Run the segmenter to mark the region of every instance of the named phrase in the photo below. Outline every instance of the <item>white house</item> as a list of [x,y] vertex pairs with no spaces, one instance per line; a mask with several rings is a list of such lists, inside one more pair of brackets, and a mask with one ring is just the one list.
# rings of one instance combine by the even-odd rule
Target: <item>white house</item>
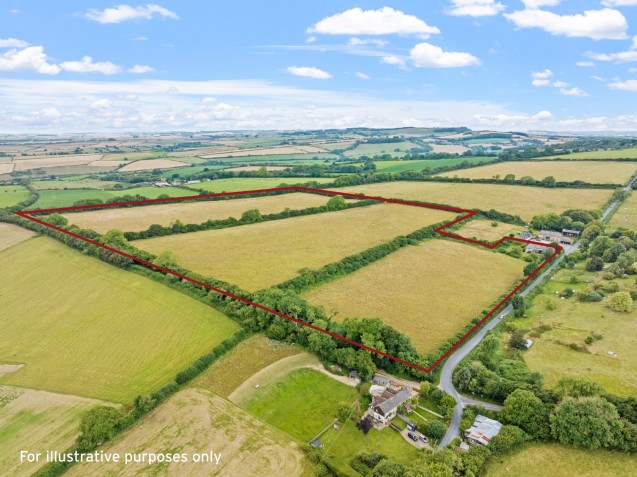
[[400,388],[402,389],[396,390],[388,387],[380,396],[374,397],[369,409],[369,411],[376,422],[383,424],[387,424],[396,416],[398,407],[402,404],[411,399],[412,395],[411,391],[405,387]]
[[465,430],[465,438],[469,444],[475,444],[488,445],[493,438],[498,435],[502,427],[501,423],[497,421],[481,415],[477,415],[471,428]]

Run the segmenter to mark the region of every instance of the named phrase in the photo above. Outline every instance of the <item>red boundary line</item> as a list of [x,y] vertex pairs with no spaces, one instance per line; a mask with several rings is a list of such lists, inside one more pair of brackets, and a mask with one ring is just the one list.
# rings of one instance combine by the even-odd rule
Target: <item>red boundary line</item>
[[[165,198],[112,203],[32,210],[17,212],[17,215],[65,234],[122,256],[147,266],[187,281],[207,289],[322,333],[426,373],[433,371],[440,363],[501,308],[510,298],[522,288],[562,251],[562,246],[515,238],[504,237],[493,243],[484,242],[467,238],[444,230],[449,227],[476,215],[477,211],[441,205],[371,196],[297,186],[266,189]],[[454,239],[493,249],[507,240],[553,248],[554,252],[547,258],[513,290],[431,365],[426,368],[357,342],[332,332],[231,293],[134,256],[93,240],[35,218],[33,215],[41,214],[133,205],[180,201],[186,200],[274,192],[289,192],[292,191],[307,192],[369,200],[435,209],[466,214],[435,229],[436,233]]]

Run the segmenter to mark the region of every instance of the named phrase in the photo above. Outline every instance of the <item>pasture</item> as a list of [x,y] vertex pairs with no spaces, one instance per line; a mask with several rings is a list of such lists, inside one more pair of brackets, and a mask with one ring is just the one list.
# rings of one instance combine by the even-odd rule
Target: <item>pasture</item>
[[108,161],[135,161],[149,159],[156,159],[165,157],[168,154],[164,151],[148,151],[144,152],[134,152],[116,153],[104,154],[101,160]]
[[285,185],[292,185],[301,184],[309,182],[326,183],[334,182],[332,178],[314,178],[306,177],[290,178],[287,177],[283,178],[242,178],[220,179],[213,180],[191,185],[188,187],[210,193],[233,192],[247,190],[255,190],[260,189],[273,188]]
[[35,235],[35,232],[18,226],[6,223],[0,223],[0,252],[26,240],[27,239]]
[[[515,234],[515,237],[524,228],[522,227],[495,221],[485,220],[473,220],[466,222],[457,230],[452,233],[454,233],[467,238],[471,238],[479,240],[494,242],[505,236],[511,234]],[[494,228],[493,224],[497,225]]]
[[580,152],[563,155],[540,157],[535,159],[547,160],[545,159],[554,160],[584,160],[607,159],[637,159],[637,148],[626,148],[628,149],[601,151]]
[[476,164],[480,162],[489,162],[495,159],[491,157],[469,157],[465,158],[430,159],[416,160],[404,160],[376,161],[374,162],[378,172],[395,173],[414,170],[416,171],[420,171],[426,168],[434,168],[452,166],[465,162]]
[[70,447],[79,433],[80,416],[85,410],[103,403],[99,401],[73,396],[6,386],[0,386],[0,475],[29,476],[42,466],[42,462],[38,463],[19,462],[20,451],[26,449],[32,452],[40,452],[44,455],[47,450],[64,451]]
[[410,141],[400,141],[402,142],[374,143],[361,143],[353,149],[345,151],[345,156],[350,157],[354,157],[366,155],[371,157],[375,155],[389,154],[396,157],[403,157],[409,150],[422,147]]
[[376,317],[409,337],[417,350],[424,354],[434,351],[496,300],[501,295],[510,290],[516,281],[521,279],[525,262],[498,253],[448,240],[431,240],[415,246],[405,247],[361,269],[305,293],[305,297],[310,303],[323,306],[328,314],[335,314],[333,320],[342,321],[347,317],[365,318]]
[[10,207],[26,200],[29,198],[29,193],[25,186],[17,185],[10,185],[8,186],[0,186],[0,208]]
[[74,189],[111,189],[116,185],[121,183],[113,181],[104,181],[86,178],[81,178],[78,180],[49,180],[33,181],[32,186],[37,190],[45,190]]
[[437,210],[392,204],[376,204],[371,206],[221,229],[158,237],[133,242],[134,246],[158,255],[165,251],[172,251],[179,264],[193,271],[235,284],[249,291],[253,291],[272,286],[292,278],[305,268],[317,268],[380,244],[400,235],[404,235],[429,225],[453,218],[455,214]]
[[613,190],[595,189],[556,189],[494,184],[472,184],[450,183],[397,181],[340,188],[339,191],[386,197],[453,205],[462,208],[487,210],[494,209],[501,212],[517,215],[526,220],[530,220],[533,216],[552,212],[558,214],[566,210],[581,208],[588,210],[601,209],[612,195]]
[[502,179],[508,174],[513,174],[517,180],[527,176],[531,177],[536,180],[541,180],[552,175],[557,181],[572,182],[579,180],[590,183],[603,184],[624,184],[637,172],[637,163],[625,162],[613,162],[579,161],[575,162],[557,161],[524,161],[522,162],[502,162],[474,168],[443,173],[439,176],[448,177],[457,177],[473,179],[490,179],[495,178]]
[[282,432],[260,421],[241,409],[208,391],[197,389],[186,389],[178,393],[147,415],[133,427],[127,430],[99,449],[105,452],[125,454],[129,452],[144,453],[185,453],[191,456],[195,453],[208,453],[212,451],[222,456],[218,465],[211,463],[156,463],[152,465],[141,463],[126,463],[81,464],[73,467],[64,475],[75,476],[97,475],[120,476],[145,475],[232,476],[236,475],[247,476],[282,475],[289,477],[311,476],[314,465],[306,459],[298,443]]
[[[551,327],[534,340],[533,346],[524,353],[524,359],[531,371],[540,371],[544,376],[547,386],[552,387],[561,377],[572,376],[588,377],[603,386],[608,392],[623,396],[631,396],[637,394],[637,350],[633,343],[637,330],[637,311],[626,313],[616,313],[603,303],[582,303],[573,298],[561,300],[554,292],[561,292],[566,288],[581,289],[586,288],[586,281],[595,279],[595,274],[583,271],[580,266],[572,270],[560,270],[553,279],[545,286],[545,292],[534,298],[532,306],[527,308],[527,318],[514,321],[515,326],[533,330],[543,324]],[[589,345],[585,345],[585,338],[595,333],[600,334],[604,337]],[[620,286],[634,286],[634,279],[614,279]],[[587,347],[588,352],[575,351],[568,346],[572,343]],[[616,352],[616,357],[609,356],[608,351]],[[577,284],[570,283],[573,276],[577,280]]]
[[248,149],[239,149],[230,151],[201,155],[199,157],[206,159],[235,157],[247,157],[255,155],[259,156],[266,155],[291,154],[314,154],[326,152],[325,150],[314,146],[307,146],[284,145],[280,146],[261,147]]
[[3,338],[0,342],[0,361],[26,364],[19,370],[0,377],[0,383],[96,398],[129,404],[135,396],[153,391],[171,379],[192,362],[238,330],[238,325],[217,311],[181,293],[151,280],[109,265],[82,254],[46,237],[36,237],[0,252],[0,290],[0,326]]
[[556,444],[529,444],[507,454],[489,459],[481,475],[488,477],[509,477],[514,476],[537,477],[570,477],[574,476],[587,477],[614,477],[634,475],[637,464],[637,455],[605,450],[599,450],[577,449],[572,447]]
[[70,166],[85,165],[101,159],[102,155],[100,154],[82,154],[78,155],[62,155],[40,156],[29,156],[24,158],[24,159],[19,156],[14,157],[15,171],[22,171],[40,168],[50,168],[66,166]]
[[637,193],[632,192],[630,196],[622,203],[618,207],[610,219],[609,224],[617,228],[621,227],[631,229],[637,229]]
[[263,214],[268,214],[281,212],[286,208],[297,210],[325,205],[329,201],[327,197],[315,194],[301,193],[292,193],[279,195],[215,201],[181,202],[153,205],[129,208],[120,208],[96,210],[85,212],[76,212],[65,215],[70,223],[85,228],[89,228],[101,233],[114,229],[125,231],[139,231],[147,229],[152,223],[167,226],[178,220],[185,224],[200,223],[210,220],[225,219],[231,217],[240,218],[242,213],[251,209],[257,209]]
[[149,170],[160,169],[166,169],[178,167],[183,167],[188,165],[184,162],[180,162],[168,159],[149,159],[147,160],[134,161],[126,165],[120,169],[120,172],[128,172]]

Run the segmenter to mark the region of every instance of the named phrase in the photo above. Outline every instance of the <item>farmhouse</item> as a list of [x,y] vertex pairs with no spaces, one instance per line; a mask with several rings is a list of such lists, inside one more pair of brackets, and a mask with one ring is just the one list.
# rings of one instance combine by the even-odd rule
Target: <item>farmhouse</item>
[[407,401],[411,399],[412,395],[411,391],[407,387],[403,387],[398,390],[387,388],[381,395],[374,398],[369,408],[369,413],[378,424],[385,425],[389,423],[396,416],[398,407]]
[[530,253],[543,254],[546,249],[546,247],[540,245],[532,244],[528,244],[525,248],[525,253]]
[[471,428],[467,429],[464,434],[466,439],[469,444],[475,444],[488,445],[493,438],[498,435],[502,427],[501,423],[497,421],[481,415],[477,415]]
[[524,231],[519,233],[519,238],[525,240],[529,240],[533,237],[531,233],[527,231]]
[[569,236],[564,236],[562,233],[554,231],[543,231],[545,230],[539,232],[538,237],[540,240],[552,243],[558,243],[568,245],[574,244],[574,239]]
[[389,384],[390,380],[389,378],[378,374],[375,374],[372,379],[373,384],[375,384],[381,386],[386,386]]

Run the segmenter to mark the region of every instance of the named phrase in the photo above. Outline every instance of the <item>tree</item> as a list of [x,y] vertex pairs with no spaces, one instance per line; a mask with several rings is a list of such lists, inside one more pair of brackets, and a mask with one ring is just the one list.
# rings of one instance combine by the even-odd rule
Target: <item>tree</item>
[[554,387],[554,391],[560,399],[567,397],[575,397],[573,398],[596,396],[600,396],[604,394],[604,389],[602,386],[588,378],[584,377],[578,377],[574,376],[561,378]]
[[164,251],[151,262],[158,266],[169,269],[173,269],[178,268],[176,257],[172,251]]
[[489,446],[494,453],[501,454],[511,449],[520,445],[529,439],[529,436],[520,428],[516,426],[504,425],[497,436],[493,438]]
[[548,437],[550,433],[549,420],[549,407],[544,403],[530,391],[521,389],[515,389],[506,399],[501,413],[502,419],[506,422],[519,427],[537,439],[544,439]]
[[52,225],[58,227],[64,227],[68,224],[68,220],[63,216],[57,213],[53,213],[47,217],[47,221]]
[[446,427],[441,421],[437,420],[429,420],[425,426],[424,433],[430,437],[438,440],[445,436],[446,431]]
[[542,180],[543,185],[547,187],[555,187],[556,185],[556,179],[552,176],[548,176]]
[[602,270],[604,266],[604,262],[602,258],[595,256],[587,260],[585,266],[585,270],[591,272],[600,271]]
[[241,220],[242,222],[253,223],[262,221],[263,219],[259,210],[257,209],[252,209],[245,211],[241,216]]
[[534,261],[530,262],[524,267],[523,272],[524,275],[527,276],[531,274],[538,268],[538,264],[536,260],[532,260]]
[[506,174],[504,178],[503,177],[503,182],[508,183],[513,183],[515,180],[515,175],[513,174]]
[[609,303],[610,307],[614,310],[618,312],[628,312],[632,311],[633,307],[633,300],[629,292],[621,291],[623,292],[617,292],[610,296]]
[[336,195],[336,196],[331,197],[328,201],[326,207],[327,205],[328,210],[332,211],[339,210],[346,208],[347,206],[345,199],[341,196]]
[[102,237],[102,243],[116,247],[121,247],[126,245],[127,241],[122,231],[113,229],[105,233]]
[[526,349],[525,343],[526,343],[525,335],[524,330],[517,329],[513,331],[513,332],[509,341],[509,347],[516,349]]
[[122,412],[118,409],[107,406],[99,406],[89,410],[83,414],[80,423],[80,435],[77,439],[78,447],[83,451],[88,451],[94,449],[115,435],[118,420],[122,417]]
[[402,477],[405,473],[405,467],[400,463],[385,459],[380,462],[373,470],[371,476],[374,477]]
[[428,396],[431,389],[431,383],[427,381],[421,381],[420,386],[420,394],[421,396],[426,398]]
[[340,406],[339,407],[336,414],[337,420],[342,423],[345,423],[349,418],[353,414],[351,406],[349,406],[344,404]]
[[526,312],[526,306],[524,298],[521,295],[517,294],[511,299],[511,304],[514,310],[514,317],[523,317]]
[[578,398],[566,397],[555,409],[554,413],[550,417],[552,436],[561,443],[589,449],[608,448],[618,445],[621,440],[623,426],[616,407],[601,397],[588,397]]

